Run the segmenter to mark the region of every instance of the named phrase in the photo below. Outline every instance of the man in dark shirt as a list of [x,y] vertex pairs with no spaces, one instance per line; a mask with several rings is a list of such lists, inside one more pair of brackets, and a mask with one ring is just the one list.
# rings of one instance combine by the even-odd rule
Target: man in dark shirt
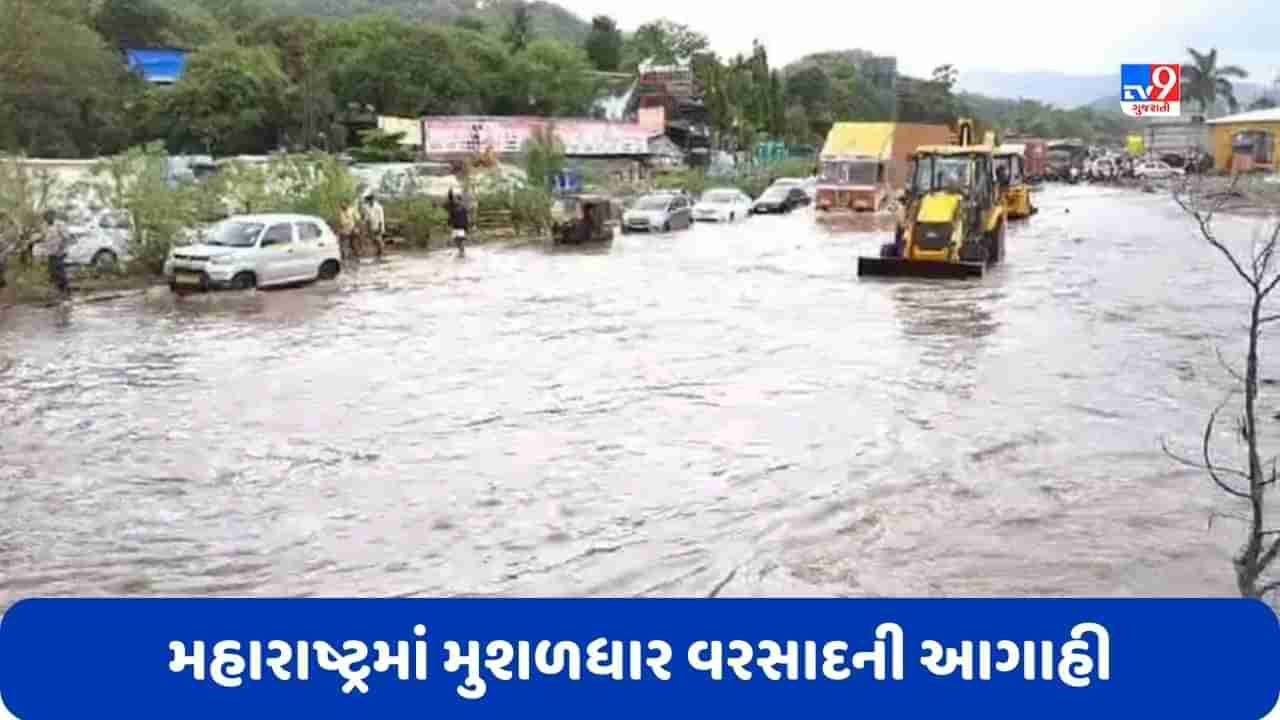
[[465,244],[469,222],[469,215],[465,203],[459,199],[450,191],[446,207],[448,211],[450,225],[454,242],[458,250],[458,257],[465,257]]

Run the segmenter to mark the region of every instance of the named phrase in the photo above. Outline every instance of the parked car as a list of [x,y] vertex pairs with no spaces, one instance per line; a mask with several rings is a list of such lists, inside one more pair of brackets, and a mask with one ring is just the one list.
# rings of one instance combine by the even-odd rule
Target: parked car
[[313,216],[273,214],[235,216],[217,224],[204,233],[202,242],[173,248],[164,266],[164,274],[175,292],[228,288],[240,290],[334,278],[341,272],[342,260],[337,237],[324,220]]
[[703,193],[700,200],[695,206],[693,212],[694,220],[699,221],[731,222],[748,217],[751,213],[752,201],[746,194],[736,189],[715,189]]
[[684,193],[656,193],[642,197],[624,214],[621,226],[623,234],[639,231],[643,232],[652,231],[670,232],[670,231],[689,228],[693,223],[692,203]]
[[[73,219],[65,226],[71,241],[67,248],[66,263],[70,268],[91,267],[103,271],[117,269],[121,263],[129,260],[129,240],[132,230],[132,222],[127,212],[108,210],[88,210],[80,209],[71,213]],[[47,255],[43,241],[33,247],[33,258],[42,259]]]
[[801,186],[792,186],[788,188],[781,188],[775,187],[768,190],[757,199],[752,208],[752,214],[782,214],[789,213],[797,208],[809,205],[812,201]]
[[1165,179],[1173,177],[1180,177],[1185,175],[1185,171],[1179,168],[1175,168],[1162,161],[1154,160],[1150,160],[1139,163],[1135,168],[1134,173],[1135,177],[1149,179]]

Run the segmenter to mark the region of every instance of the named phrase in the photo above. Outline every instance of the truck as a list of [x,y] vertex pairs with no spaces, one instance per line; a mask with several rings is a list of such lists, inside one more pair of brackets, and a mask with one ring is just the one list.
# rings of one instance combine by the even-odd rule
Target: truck
[[1203,115],[1191,115],[1186,117],[1149,119],[1142,131],[1143,146],[1147,154],[1176,166],[1182,166],[1190,158],[1202,156],[1211,149],[1210,130]]
[[821,173],[816,192],[816,204],[819,222],[824,222],[827,216],[838,218],[848,213],[880,211],[894,189],[903,187],[907,179],[908,160],[919,146],[927,144],[940,144],[948,142],[952,133],[948,126],[884,122],[844,122],[833,125],[820,156]]

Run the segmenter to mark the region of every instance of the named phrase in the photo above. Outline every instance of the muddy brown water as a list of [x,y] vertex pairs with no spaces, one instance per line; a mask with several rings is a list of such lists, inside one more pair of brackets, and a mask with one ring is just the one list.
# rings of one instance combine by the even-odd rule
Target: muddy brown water
[[[1041,193],[1042,214],[1010,232],[1008,265],[978,282],[859,281],[855,257],[876,251],[886,234],[820,231],[806,212],[662,236],[626,236],[605,252],[551,253],[535,248],[475,248],[464,262],[445,254],[403,259],[302,289],[175,299],[162,292],[110,304],[0,310],[0,608],[34,595],[440,596],[458,594],[660,596],[747,595],[1223,595],[1233,590],[1229,561],[1241,528],[1209,516],[1234,509],[1202,476],[1174,467],[1159,451],[1162,436],[1195,444],[1204,418],[1227,387],[1213,347],[1238,355],[1244,294],[1166,198],[1074,186]],[[1251,222],[1226,220],[1223,234],[1247,241]],[[1263,397],[1268,418],[1280,400]]]

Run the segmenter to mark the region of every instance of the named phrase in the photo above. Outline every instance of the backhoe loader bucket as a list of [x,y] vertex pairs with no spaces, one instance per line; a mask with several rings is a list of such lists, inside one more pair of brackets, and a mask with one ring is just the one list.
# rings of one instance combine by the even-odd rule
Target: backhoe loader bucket
[[950,279],[981,278],[986,267],[981,263],[962,262],[920,261],[890,258],[859,257],[858,276],[885,277],[908,277]]

